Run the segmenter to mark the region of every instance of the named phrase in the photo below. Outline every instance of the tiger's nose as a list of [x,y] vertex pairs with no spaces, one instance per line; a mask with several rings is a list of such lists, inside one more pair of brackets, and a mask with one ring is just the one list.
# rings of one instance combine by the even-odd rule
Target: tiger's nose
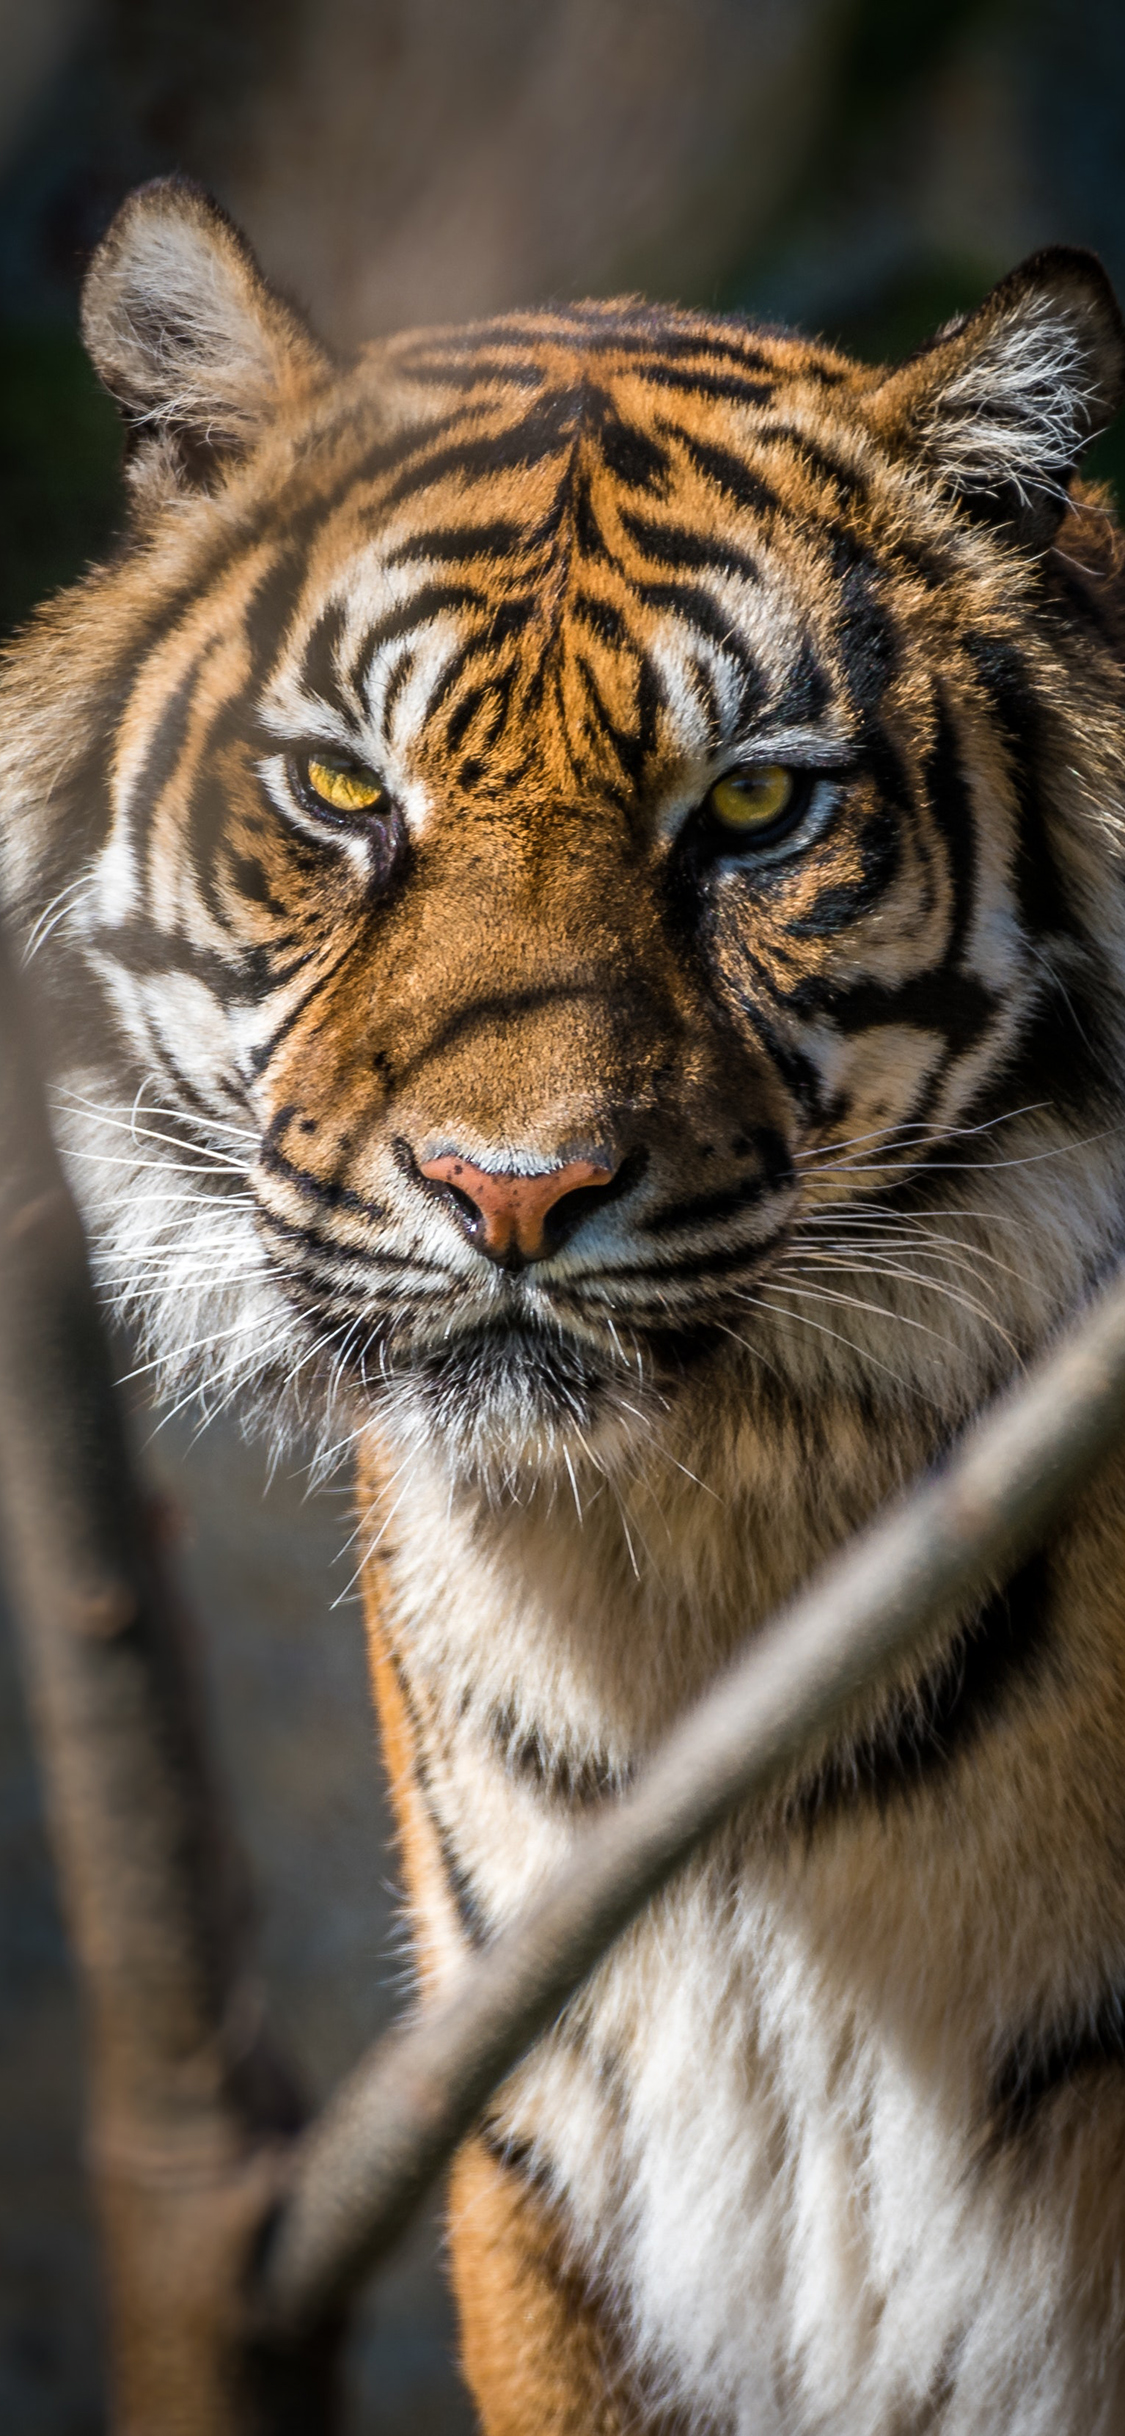
[[588,1159],[575,1159],[545,1173],[529,1175],[484,1170],[457,1153],[449,1153],[418,1164],[418,1174],[441,1189],[470,1242],[501,1266],[518,1267],[556,1251],[591,1205],[588,1199],[613,1182],[617,1169]]

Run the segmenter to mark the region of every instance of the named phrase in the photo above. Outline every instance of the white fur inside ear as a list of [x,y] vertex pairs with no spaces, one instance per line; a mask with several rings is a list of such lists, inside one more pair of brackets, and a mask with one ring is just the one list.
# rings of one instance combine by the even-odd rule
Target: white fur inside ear
[[998,316],[994,328],[930,398],[919,432],[925,449],[964,492],[1007,490],[1025,507],[1046,491],[1063,498],[1066,479],[1096,429],[1102,394],[1089,349],[1076,322],[1060,311],[1057,296],[1022,299],[1019,307]]
[[113,320],[122,367],[130,378],[130,389],[151,395],[141,419],[191,421],[216,413],[240,419],[261,410],[278,384],[275,352],[257,314],[241,264],[232,263],[204,241],[201,230],[167,219],[138,232]]
[[304,387],[323,362],[299,317],[268,287],[243,239],[209,198],[185,182],[169,180],[142,190],[125,204],[90,265],[83,300],[83,333],[96,370],[138,429],[192,431],[208,444],[237,443],[276,408],[285,392]]

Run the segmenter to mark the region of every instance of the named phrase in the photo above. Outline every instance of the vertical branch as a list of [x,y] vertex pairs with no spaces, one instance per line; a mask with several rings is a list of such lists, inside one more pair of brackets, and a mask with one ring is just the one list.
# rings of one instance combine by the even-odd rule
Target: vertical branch
[[117,2429],[144,2436],[268,2436],[289,2429],[325,2436],[332,2423],[337,2324],[281,2354],[253,2341],[246,2298],[251,2257],[277,2193],[297,2107],[282,2071],[271,2059],[241,1951],[237,1872],[208,1755],[188,1636],[133,1478],[77,1216],[58,1161],[31,1056],[26,1011],[8,953],[0,941],[0,1529],[46,1781],[48,1809],[90,2033],[92,2165],[108,2269]]

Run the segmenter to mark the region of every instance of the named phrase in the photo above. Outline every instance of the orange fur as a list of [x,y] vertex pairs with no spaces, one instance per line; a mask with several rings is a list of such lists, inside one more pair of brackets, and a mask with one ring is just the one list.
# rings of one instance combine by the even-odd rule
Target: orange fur
[[576,2271],[568,2264],[561,2223],[541,2196],[507,2168],[477,2138],[461,2150],[451,2181],[450,2240],[453,2281],[461,2320],[464,2370],[488,2436],[658,2436],[662,2425],[630,2397],[609,2329]]

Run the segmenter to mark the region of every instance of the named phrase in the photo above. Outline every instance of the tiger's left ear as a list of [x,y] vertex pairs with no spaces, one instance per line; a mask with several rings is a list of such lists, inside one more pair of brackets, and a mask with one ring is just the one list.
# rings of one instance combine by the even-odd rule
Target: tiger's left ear
[[328,372],[328,362],[297,313],[269,286],[242,234],[207,194],[188,179],[168,176],[128,196],[91,260],[82,297],[83,336],[95,369],[121,409],[129,434],[129,471],[147,506],[182,491],[209,487],[223,463],[250,450],[283,404],[310,390]]
[[1125,324],[1105,272],[1093,253],[1058,246],[1031,257],[999,283],[974,313],[961,317],[868,393],[868,410],[885,445],[927,465],[979,515],[1006,527],[1021,544],[1036,551],[1048,545],[1065,511],[1067,487],[1089,442],[1111,420],[1125,396]]

